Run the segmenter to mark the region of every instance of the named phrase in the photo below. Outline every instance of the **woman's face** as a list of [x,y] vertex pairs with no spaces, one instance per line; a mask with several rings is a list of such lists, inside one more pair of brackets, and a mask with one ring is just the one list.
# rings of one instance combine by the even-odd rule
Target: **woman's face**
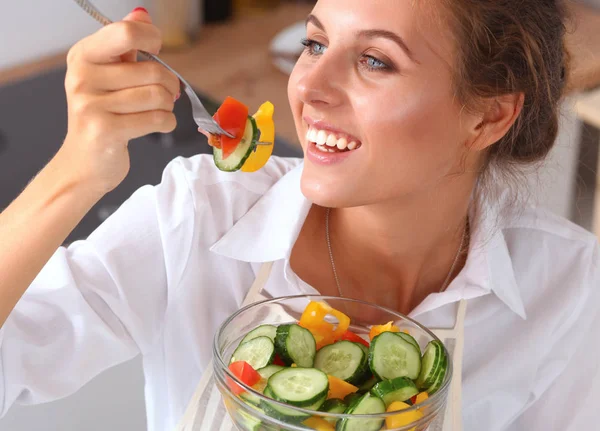
[[455,50],[449,34],[444,34],[444,26],[432,23],[432,16],[408,1],[390,0],[319,0],[307,22],[307,46],[290,79],[288,91],[296,125],[306,158],[302,181],[302,192],[315,203],[335,207],[349,207],[407,198],[435,190],[452,174],[462,170],[470,127],[473,121],[454,97],[451,69]]

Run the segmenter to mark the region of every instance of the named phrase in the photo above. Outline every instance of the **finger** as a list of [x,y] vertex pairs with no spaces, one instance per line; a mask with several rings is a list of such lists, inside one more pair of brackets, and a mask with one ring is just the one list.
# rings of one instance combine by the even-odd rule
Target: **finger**
[[133,87],[157,84],[163,85],[174,97],[180,92],[180,83],[178,78],[166,68],[158,63],[151,61],[144,61],[137,63],[115,63],[103,65],[98,65],[92,64],[84,65],[85,69],[86,82],[94,86],[94,90],[105,91],[115,91]]
[[119,132],[120,138],[128,140],[135,139],[153,133],[168,133],[173,131],[177,125],[177,121],[175,116],[172,112],[168,112],[160,110],[146,112],[120,115],[115,114],[115,118],[116,128]]
[[79,48],[84,59],[93,63],[111,63],[116,61],[120,61],[120,56],[134,50],[141,50],[156,54],[159,52],[162,43],[160,30],[152,24],[142,22],[126,21],[120,21],[109,25],[101,29],[94,34],[82,40]]
[[144,112],[157,110],[161,110],[169,112],[173,111],[175,100],[174,95],[161,85],[154,84],[141,87],[130,88],[105,94],[100,97],[100,103],[110,112],[117,114],[127,114]]
[[[134,21],[143,22],[148,24],[152,24],[152,20],[148,12],[145,8],[139,7],[135,9],[122,20],[127,21]],[[137,51],[134,50],[120,56],[121,60],[125,62],[135,62],[137,59]]]

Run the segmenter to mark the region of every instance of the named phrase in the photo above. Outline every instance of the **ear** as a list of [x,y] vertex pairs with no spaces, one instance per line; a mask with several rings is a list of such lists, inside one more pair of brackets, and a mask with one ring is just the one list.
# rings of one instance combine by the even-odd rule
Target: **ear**
[[472,140],[471,149],[477,151],[483,151],[503,138],[511,128],[522,111],[524,103],[524,93],[517,93],[492,98],[487,100],[485,111],[481,114],[479,123],[475,125],[471,131]]

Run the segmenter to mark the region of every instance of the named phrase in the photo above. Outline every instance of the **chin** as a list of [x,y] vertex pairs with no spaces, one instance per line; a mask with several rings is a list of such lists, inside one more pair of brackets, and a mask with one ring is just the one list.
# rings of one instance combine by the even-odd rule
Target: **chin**
[[357,197],[361,194],[354,183],[348,186],[344,186],[347,182],[340,178],[322,178],[318,175],[315,175],[305,166],[302,176],[301,183],[301,191],[306,198],[314,204],[322,207],[337,208],[360,206],[361,202]]

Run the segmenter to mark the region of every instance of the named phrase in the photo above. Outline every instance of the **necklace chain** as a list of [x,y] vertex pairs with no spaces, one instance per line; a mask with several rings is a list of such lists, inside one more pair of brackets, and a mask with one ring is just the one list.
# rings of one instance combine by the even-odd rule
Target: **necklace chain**
[[[327,207],[326,212],[325,228],[326,230],[326,240],[332,268],[338,292],[341,298],[345,296],[342,293],[341,286],[338,275],[333,254],[330,235],[330,217],[331,209]],[[443,292],[447,288],[453,274],[460,258],[461,253],[464,248],[468,233],[468,229],[469,223],[467,218],[463,231],[461,242],[449,272],[439,292]]]

